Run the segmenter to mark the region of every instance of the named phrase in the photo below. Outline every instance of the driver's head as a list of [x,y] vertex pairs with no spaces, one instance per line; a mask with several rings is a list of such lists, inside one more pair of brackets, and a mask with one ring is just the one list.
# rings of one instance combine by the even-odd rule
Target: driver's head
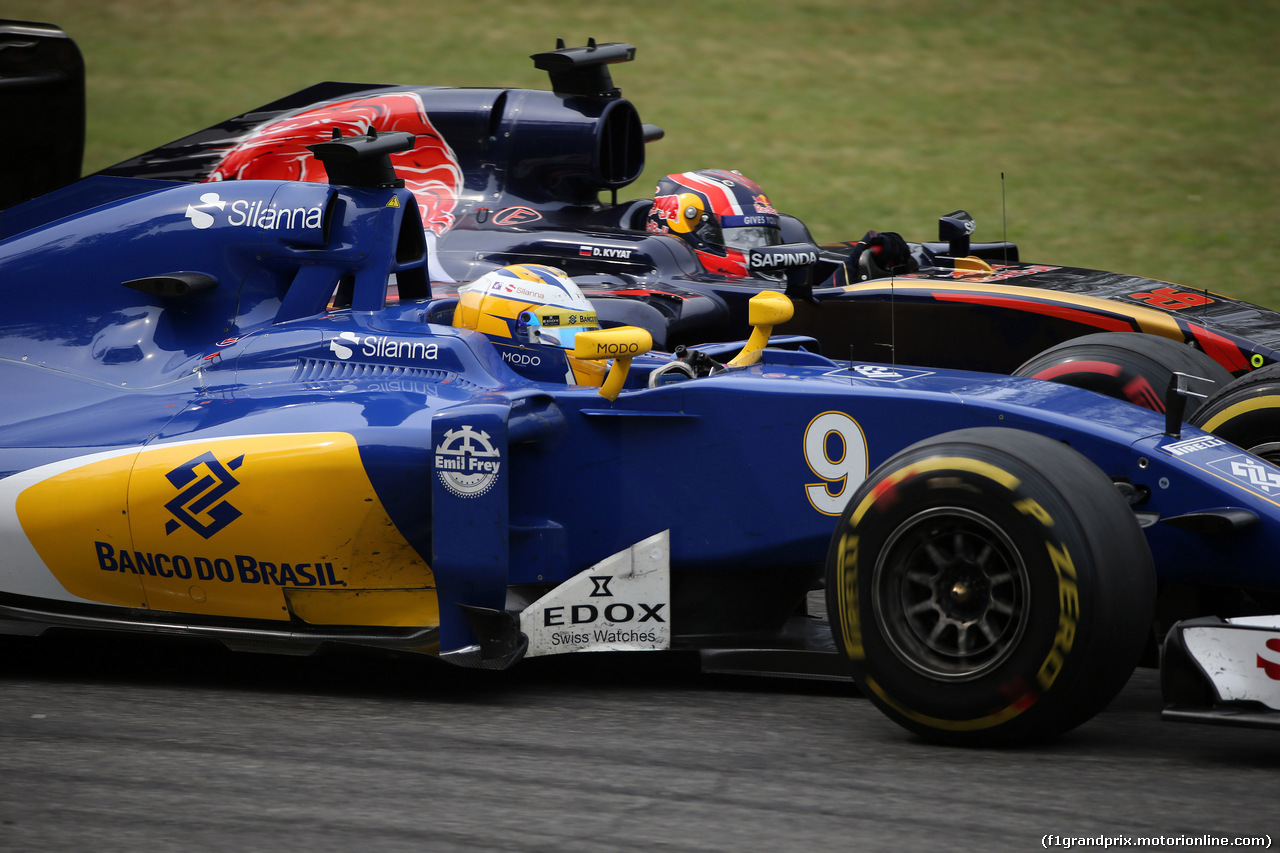
[[536,379],[563,379],[577,384],[600,385],[605,372],[604,364],[576,359],[569,355],[578,332],[600,329],[595,310],[576,284],[562,271],[554,267],[532,264],[517,264],[496,269],[459,289],[459,302],[453,317],[453,326],[482,332],[497,344],[504,360],[519,372]]
[[668,175],[659,180],[646,226],[650,232],[668,234],[684,240],[695,250],[704,268],[709,271],[737,277],[748,277],[747,250],[753,247],[776,245],[782,243],[779,216],[759,185],[735,171],[708,169]]

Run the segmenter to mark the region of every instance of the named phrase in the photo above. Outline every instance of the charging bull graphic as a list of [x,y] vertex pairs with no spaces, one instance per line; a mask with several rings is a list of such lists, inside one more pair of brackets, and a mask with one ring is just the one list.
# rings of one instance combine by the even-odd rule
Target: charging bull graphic
[[455,153],[432,124],[417,93],[405,92],[336,101],[260,126],[230,150],[207,180],[276,179],[327,182],[326,169],[305,146],[331,139],[334,127],[341,129],[343,137],[366,134],[371,127],[379,132],[404,131],[415,134],[416,147],[390,156],[397,172],[417,199],[424,228],[440,237],[454,225],[453,212],[463,178]]

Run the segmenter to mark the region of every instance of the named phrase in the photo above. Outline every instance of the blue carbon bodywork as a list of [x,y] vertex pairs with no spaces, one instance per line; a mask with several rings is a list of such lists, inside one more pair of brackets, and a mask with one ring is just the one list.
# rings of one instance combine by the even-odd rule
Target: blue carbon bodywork
[[[612,402],[591,388],[532,380],[514,371],[485,336],[448,325],[450,302],[430,296],[418,208],[409,191],[267,181],[196,185],[97,178],[5,214],[20,230],[0,243],[4,311],[0,318],[0,482],[83,457],[227,441],[220,463],[239,462],[233,448],[246,437],[347,435],[355,442],[361,468],[395,532],[432,574],[439,612],[438,651],[463,649],[478,642],[464,607],[503,611],[514,588],[549,588],[645,538],[669,529],[673,596],[699,626],[700,611],[781,588],[807,590],[824,560],[839,509],[868,471],[914,441],[959,427],[998,426],[1030,430],[1070,443],[1108,475],[1146,495],[1138,505],[1161,578],[1270,590],[1280,589],[1272,558],[1280,547],[1280,470],[1190,426],[1166,436],[1163,416],[1082,390],[1031,380],[925,367],[839,363],[801,349],[769,349],[758,365],[650,389],[646,378],[671,357],[657,352],[635,360],[624,391]],[[1223,507],[1248,510],[1259,523],[1224,537],[1175,527],[1160,520]],[[26,607],[89,608],[99,617],[121,606],[74,596],[61,603],[35,602],[37,584],[0,575],[0,599]],[[131,519],[162,509],[106,489],[102,501],[121,501]],[[726,632],[750,630],[752,604],[740,602]],[[270,565],[280,588],[314,577]],[[25,528],[0,528],[5,547],[17,554]],[[327,485],[337,497],[355,488],[346,471]],[[285,489],[272,498],[283,512],[299,498]],[[227,467],[222,495],[246,469]],[[264,577],[257,556],[240,577]],[[234,536],[234,518],[207,538]],[[225,624],[246,621],[221,612]]]

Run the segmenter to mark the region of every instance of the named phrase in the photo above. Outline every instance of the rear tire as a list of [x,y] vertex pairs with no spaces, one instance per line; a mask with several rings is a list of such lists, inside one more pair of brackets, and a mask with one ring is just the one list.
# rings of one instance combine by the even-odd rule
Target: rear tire
[[[1020,366],[1013,375],[1047,380],[1092,390],[1160,412],[1165,411],[1164,396],[1173,373],[1182,373],[1210,380],[1210,388],[1199,382],[1194,389],[1202,393],[1211,393],[1233,381],[1230,372],[1204,353],[1189,345],[1153,335],[1123,332],[1088,335],[1066,341],[1046,350]],[[1187,416],[1194,412],[1201,397],[1188,397]]]
[[1101,710],[1127,682],[1146,645],[1153,616],[1155,582],[1150,550],[1130,509],[1110,480],[1081,454],[1050,438],[1018,430],[982,427],[948,433],[912,445],[883,464],[857,490],[837,525],[827,563],[827,606],[833,633],[862,692],[897,723],[931,741],[978,746],[1046,740],[1074,728]]

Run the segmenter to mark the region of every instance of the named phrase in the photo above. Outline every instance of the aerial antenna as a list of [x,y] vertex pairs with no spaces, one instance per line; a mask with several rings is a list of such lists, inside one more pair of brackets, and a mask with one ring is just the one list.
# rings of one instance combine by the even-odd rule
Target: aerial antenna
[[1001,177],[1002,215],[1002,224],[1003,234],[1002,238],[1004,255],[1004,263],[1008,267],[1008,250],[1007,227],[1007,207],[1005,197],[1005,175],[1002,170]]

